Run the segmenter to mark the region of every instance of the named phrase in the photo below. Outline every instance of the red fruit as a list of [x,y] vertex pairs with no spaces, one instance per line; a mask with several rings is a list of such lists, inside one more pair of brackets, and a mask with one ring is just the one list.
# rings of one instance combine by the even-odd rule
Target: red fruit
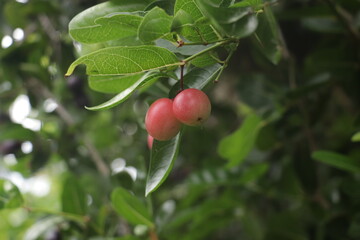
[[157,140],[162,141],[168,140],[176,136],[179,131],[181,127],[181,123],[178,121],[173,112],[173,100],[166,98],[162,98],[155,101],[150,107],[147,112],[145,119],[145,126],[147,131],[153,138]]
[[180,92],[175,98],[173,102],[173,110],[174,114],[179,121],[187,125],[194,126],[199,126],[207,120],[210,115],[211,111],[211,104],[209,99],[205,93],[198,89],[190,88],[191,89],[186,89]]
[[153,142],[154,138],[150,135],[148,135],[147,140],[147,144],[149,149],[152,149]]

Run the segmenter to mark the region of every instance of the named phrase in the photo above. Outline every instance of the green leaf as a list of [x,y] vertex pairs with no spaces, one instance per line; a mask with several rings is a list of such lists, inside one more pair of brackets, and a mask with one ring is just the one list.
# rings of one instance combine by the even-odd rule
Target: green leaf
[[162,75],[155,73],[147,73],[143,75],[140,74],[127,76],[119,76],[119,78],[115,77],[113,77],[115,78],[110,80],[106,87],[107,87],[111,88],[112,82],[113,84],[112,80],[119,81],[120,83],[113,86],[119,89],[120,85],[122,83],[121,87],[124,87],[121,92],[111,99],[106,102],[96,106],[92,107],[85,107],[89,110],[103,110],[111,108],[123,102],[128,99],[135,90],[144,83]]
[[356,133],[352,136],[351,141],[354,142],[360,142],[360,131]]
[[100,18],[96,19],[94,22],[95,25],[90,28],[70,28],[69,32],[72,38],[82,43],[98,43],[107,41],[112,40],[124,38],[131,36],[136,36],[138,27],[142,21],[142,17],[134,15],[124,14],[119,14],[115,15],[107,16]]
[[62,211],[79,215],[85,215],[87,211],[87,205],[86,196],[82,188],[79,184],[77,179],[72,175],[68,175],[65,179],[63,184],[63,188],[61,196],[62,206]]
[[24,202],[23,198],[17,186],[8,180],[4,179],[0,179],[0,210],[3,209],[8,209],[21,207]]
[[23,128],[21,125],[17,124],[9,123],[11,124],[4,124],[0,126],[0,141],[9,140],[30,140],[34,138],[35,134],[34,132],[28,129]]
[[220,155],[224,158],[226,158],[229,162],[227,166],[232,167],[242,163],[245,158],[253,148],[258,133],[263,124],[261,118],[256,115],[249,115],[245,119],[240,128],[230,135],[222,139],[218,147],[218,151]]
[[155,227],[153,222],[152,222],[150,214],[148,210],[140,200],[132,194],[126,190],[122,188],[118,187],[112,192],[111,197],[111,201],[114,208],[120,216],[124,217],[128,221],[134,225],[139,224],[145,225],[151,228]]
[[257,164],[250,167],[240,176],[239,181],[239,182],[243,184],[248,183],[254,181],[258,179],[262,176],[268,171],[269,167],[270,166],[266,163],[259,163],[261,164]]
[[89,75],[118,75],[133,74],[153,70],[174,66],[177,66],[181,64],[175,54],[166,49],[154,46],[133,46],[129,47],[122,46],[118,47],[112,47],[99,50],[86,55],[79,58],[71,64],[65,76],[71,75],[78,64],[84,64],[87,66],[86,73]]
[[281,58],[283,44],[281,36],[280,37],[279,27],[277,23],[270,7],[266,6],[264,9],[264,13],[258,15],[259,19],[259,25],[254,35],[255,41],[256,44],[262,53],[274,64],[278,64]]
[[[177,27],[177,32],[184,37],[189,40],[195,42],[208,42],[218,40],[218,37],[213,28],[209,24],[205,23],[201,23],[201,21],[204,17],[203,13],[200,10],[195,0],[176,0],[174,8],[174,16],[175,22],[172,27]],[[180,25],[179,22],[179,18],[184,20],[180,20]]]
[[187,56],[193,55],[210,47],[214,45],[215,44],[201,45],[183,45],[182,47],[178,47],[177,44],[175,44],[171,42],[164,39],[159,39],[155,41],[157,46],[165,48],[174,53],[178,53],[182,55]]
[[214,81],[218,78],[220,72],[223,66],[219,64],[214,64],[214,65],[202,68],[194,68],[187,73],[184,77],[184,83],[191,88],[203,89],[204,88],[210,83]]
[[207,18],[209,18],[212,24],[216,29],[220,33],[225,36],[240,38],[248,36],[256,30],[258,23],[257,19],[253,12],[252,8],[232,8],[218,7],[215,3],[211,1],[199,0],[195,0],[198,5]]
[[339,169],[340,169],[356,173],[360,173],[360,162],[348,157],[344,155],[329,151],[316,151],[312,153],[312,158],[319,161],[330,165]]
[[125,75],[105,76],[97,75],[89,76],[88,79],[89,84],[90,88],[96,91],[104,93],[118,93],[130,87],[135,83],[145,74],[142,73],[138,73],[140,74],[129,75]]
[[205,67],[207,66],[216,64],[218,62],[214,57],[216,56],[215,53],[209,52],[211,53],[206,53],[201,55],[197,57],[189,63],[197,67]]
[[146,14],[138,29],[138,35],[141,40],[145,42],[151,42],[157,39],[162,38],[169,34],[170,32],[170,28],[172,21],[172,17],[167,14],[164,10],[158,7],[155,7]]
[[171,15],[173,14],[175,1],[163,0],[152,0],[152,1],[145,9],[145,11],[152,9],[157,6],[165,10],[167,14]]
[[[194,68],[189,71],[184,77],[184,88],[192,88],[201,89],[205,88],[208,84],[215,81],[218,77],[220,73],[223,66],[219,64],[213,64],[215,65],[205,67],[203,68]],[[173,98],[178,94],[181,89],[180,82],[178,81],[171,89],[169,93],[169,98]]]
[[121,38],[132,35],[136,35],[138,26],[142,18],[138,16],[127,14],[121,14],[119,13],[138,11],[143,10],[147,4],[141,0],[135,0],[130,3],[126,1],[116,1],[118,2],[111,1],[99,4],[83,11],[74,17],[69,24],[69,32],[72,38],[83,43],[96,43]]
[[240,2],[236,3],[230,7],[253,7],[258,8],[261,4],[262,6],[262,0],[243,0]]
[[145,196],[156,190],[165,180],[169,174],[172,168],[177,156],[179,150],[179,146],[181,135],[181,131],[177,136],[170,140],[166,141],[160,141],[154,140],[152,148],[151,155],[149,170],[146,183],[146,187]]

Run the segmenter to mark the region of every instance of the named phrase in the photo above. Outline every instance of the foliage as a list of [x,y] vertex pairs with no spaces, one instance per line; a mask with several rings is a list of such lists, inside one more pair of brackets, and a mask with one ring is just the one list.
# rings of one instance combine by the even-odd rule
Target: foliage
[[[115,0],[100,3],[93,1],[50,1],[38,0],[20,1],[6,0],[0,2],[0,40],[0,159],[0,239],[118,239],[122,240],[157,239],[253,239],[257,240],[286,239],[360,239],[360,160],[359,135],[360,131],[359,96],[360,28],[357,20],[360,13],[360,3],[348,0],[299,1],[224,0]],[[212,102],[212,116],[202,127],[183,127],[179,135],[168,141],[155,141],[151,151],[147,148],[144,118],[149,104],[161,97],[174,97],[183,87],[201,89],[208,94]]]

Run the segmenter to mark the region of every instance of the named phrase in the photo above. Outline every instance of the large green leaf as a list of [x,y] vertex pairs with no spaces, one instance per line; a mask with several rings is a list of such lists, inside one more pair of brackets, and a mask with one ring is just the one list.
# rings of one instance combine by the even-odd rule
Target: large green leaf
[[146,14],[138,29],[138,35],[141,40],[145,42],[151,42],[159,38],[163,38],[164,37],[170,33],[170,28],[172,21],[172,17],[167,14],[164,10],[158,7],[155,7]]
[[138,27],[141,23],[142,17],[134,15],[124,14],[117,14],[99,18],[94,21],[95,25],[90,28],[77,28],[79,29],[70,28],[69,32],[72,37],[80,42],[85,43],[96,43],[123,38],[131,36],[136,36]]
[[99,50],[86,55],[79,58],[71,64],[65,76],[70,76],[78,64],[84,64],[88,67],[86,71],[88,75],[119,75],[132,74],[179,65],[181,64],[175,54],[166,49],[154,46],[138,46],[126,47],[123,46],[119,47],[114,47],[102,49]]
[[90,8],[89,8],[75,16],[69,23],[69,33],[75,40],[84,43],[94,43],[106,41],[124,37],[132,35],[136,35],[137,28],[142,18],[138,16],[126,14],[121,14],[119,13],[138,11],[143,10],[146,6],[146,2],[141,0],[134,0],[130,3],[127,1],[111,1],[99,4]]
[[191,41],[198,42],[205,42],[214,41],[218,39],[218,37],[211,25],[207,23],[203,23],[201,21],[204,17],[203,13],[200,10],[195,0],[176,0],[174,8],[174,16],[175,22],[172,27],[176,29],[179,34],[183,36],[187,39]]
[[212,1],[208,0],[195,0],[198,5],[206,17],[210,19],[212,24],[216,29],[219,32],[223,35],[231,37],[242,38],[250,35],[256,30],[258,23],[257,19],[253,12],[252,8],[244,8],[240,7],[236,8],[230,8],[220,7]]
[[219,64],[215,64],[210,66],[202,68],[194,68],[187,73],[184,77],[184,83],[191,88],[203,89],[204,88],[210,83],[217,79],[221,70],[223,66]]
[[110,83],[106,86],[111,88],[111,84],[112,84],[120,90],[120,84],[122,84],[121,87],[125,87],[121,90],[121,92],[111,99],[97,106],[91,107],[85,107],[89,110],[103,110],[111,108],[123,102],[130,97],[133,92],[140,86],[144,83],[148,81],[157,77],[161,76],[161,74],[153,73],[154,74],[148,73],[147,73],[143,75],[140,74],[127,76],[120,76],[118,80],[115,76],[113,80],[116,80],[120,82],[119,85],[117,82],[116,84],[112,81],[108,82]]
[[12,208],[16,208],[21,207],[24,201],[22,196],[19,190],[13,183],[8,180],[0,178],[0,211],[1,209]]
[[280,61],[282,52],[283,45],[278,24],[277,23],[270,7],[266,6],[263,14],[258,15],[259,19],[259,25],[255,33],[255,42],[260,50],[273,64],[277,64]]
[[68,175],[65,179],[63,183],[63,188],[61,196],[62,206],[62,211],[79,215],[85,215],[87,211],[87,205],[86,196],[82,188],[79,184],[77,179],[72,175]]
[[142,73],[138,73],[140,74],[128,75],[117,75],[111,76],[93,75],[88,77],[88,81],[90,88],[96,91],[104,93],[118,93],[128,88],[138,81],[144,74]]
[[124,217],[128,221],[133,224],[140,224],[145,225],[151,228],[154,227],[154,223],[152,221],[150,214],[148,210],[140,200],[135,196],[126,190],[122,188],[118,187],[112,192],[111,197],[111,201],[114,208],[120,216]]
[[255,143],[256,138],[259,131],[262,126],[262,122],[261,118],[254,114],[246,117],[240,128],[230,135],[222,139],[218,147],[218,151],[221,156],[229,161],[228,167],[232,167],[242,163],[245,158],[249,153],[252,149]]
[[312,153],[312,158],[337,168],[340,169],[352,172],[359,173],[360,173],[360,162],[341,154],[329,151],[316,151]]
[[165,180],[169,174],[171,170],[176,159],[178,153],[180,140],[181,136],[181,131],[177,136],[170,140],[166,141],[160,141],[154,140],[151,152],[151,157],[149,170],[146,183],[146,187],[145,196],[156,190]]

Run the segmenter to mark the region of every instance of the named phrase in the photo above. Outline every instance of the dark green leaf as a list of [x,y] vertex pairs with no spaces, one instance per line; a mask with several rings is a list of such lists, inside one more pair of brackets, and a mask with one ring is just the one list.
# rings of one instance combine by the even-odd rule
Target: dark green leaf
[[[213,64],[215,65],[205,67],[203,68],[194,68],[187,73],[184,77],[184,85],[188,88],[204,89],[207,85],[215,81],[219,76],[221,70],[223,66],[219,64]],[[170,92],[173,94],[169,94],[175,96],[180,89],[180,82],[177,82],[172,88]]]
[[[176,0],[174,8],[174,15],[177,22],[181,19],[179,24],[179,23],[175,23],[175,26],[177,26],[177,32],[188,40],[196,42],[205,42],[214,41],[218,39],[218,37],[214,30],[209,24],[198,22],[196,21],[203,19],[204,17],[203,13],[200,10],[195,0]],[[182,26],[179,30],[178,26]],[[183,11],[179,13],[179,11]],[[180,14],[180,16],[176,15]],[[194,24],[190,23],[194,22]]]
[[356,173],[360,173],[360,162],[350,158],[347,156],[337,153],[329,151],[316,151],[312,153],[312,158],[337,168],[340,169]]
[[210,19],[212,24],[222,35],[231,37],[242,38],[250,35],[256,30],[258,23],[257,19],[253,12],[252,8],[232,8],[218,7],[218,5],[211,1],[200,0],[196,0],[196,2],[206,17]]
[[68,175],[64,181],[63,186],[62,194],[61,195],[62,207],[62,211],[79,215],[85,215],[87,212],[87,203],[86,196],[84,192],[82,187],[79,184],[77,179],[72,175]]
[[211,53],[206,53],[201,55],[197,57],[193,60],[190,63],[197,67],[202,68],[200,67],[205,67],[207,66],[216,64],[218,62],[215,58],[214,53],[213,53],[209,52]]
[[159,38],[162,38],[169,34],[170,34],[170,28],[172,21],[172,17],[167,14],[164,10],[158,7],[155,7],[145,15],[145,16],[139,27],[138,31],[138,35],[141,40],[145,42],[151,42]]
[[154,227],[151,217],[148,210],[140,200],[135,196],[126,190],[122,188],[118,187],[112,192],[111,197],[112,204],[115,209],[119,215],[123,217],[128,221],[133,224],[140,224],[145,225],[151,228]]
[[255,181],[265,174],[268,170],[269,169],[269,165],[266,163],[261,163],[251,166],[251,167],[246,169],[246,171],[244,171],[243,175],[240,176],[239,182],[243,184]]
[[101,49],[79,58],[71,64],[65,76],[71,75],[78,64],[84,64],[88,67],[86,71],[88,75],[115,75],[132,74],[174,66],[177,66],[181,64],[176,56],[171,52],[166,49],[154,46],[142,46],[126,47],[120,46],[122,47],[114,47]]
[[18,188],[13,183],[8,180],[0,178],[0,210],[3,209],[8,209],[21,207],[24,201],[22,196]]
[[149,170],[146,183],[146,187],[145,196],[156,190],[165,180],[169,174],[177,157],[180,141],[181,131],[177,136],[170,140],[166,141],[160,141],[154,140],[151,152],[151,156]]
[[278,64],[279,60],[280,62],[283,46],[281,35],[280,37],[279,27],[277,23],[270,7],[266,6],[263,14],[258,15],[259,19],[259,25],[254,35],[255,42],[260,50],[273,64]]
[[263,124],[261,119],[256,115],[249,115],[245,119],[240,128],[230,135],[222,139],[218,147],[218,151],[221,156],[229,161],[228,167],[232,167],[242,163],[245,158],[249,153],[252,149],[255,143],[257,135],[259,131]]
[[167,14],[171,15],[173,14],[175,1],[163,0],[156,0],[151,3],[145,8],[145,11],[151,10],[153,8],[157,6],[165,10]]
[[69,24],[69,33],[75,40],[84,43],[96,43],[125,37],[127,36],[136,35],[138,25],[139,25],[142,18],[138,16],[126,14],[121,14],[119,13],[138,11],[143,10],[147,4],[143,1],[139,0],[135,0],[130,3],[124,2],[113,2],[111,1],[99,4],[83,11],[74,17]]
[[[128,99],[135,90],[140,86],[146,82],[157,77],[162,76],[159,74],[155,74],[147,73],[143,75],[140,74],[134,75],[127,76],[129,77],[123,76],[118,78],[116,77],[112,78],[111,81],[114,80],[119,81],[123,81],[125,82],[121,83],[121,87],[124,87],[119,94],[118,94],[114,97],[108,101],[97,106],[91,107],[85,107],[89,110],[102,110],[111,108],[123,102]],[[115,83],[109,82],[106,86],[111,88],[111,85]],[[113,86],[116,87],[120,90],[120,84],[117,84]],[[96,79],[99,80],[99,78]]]

